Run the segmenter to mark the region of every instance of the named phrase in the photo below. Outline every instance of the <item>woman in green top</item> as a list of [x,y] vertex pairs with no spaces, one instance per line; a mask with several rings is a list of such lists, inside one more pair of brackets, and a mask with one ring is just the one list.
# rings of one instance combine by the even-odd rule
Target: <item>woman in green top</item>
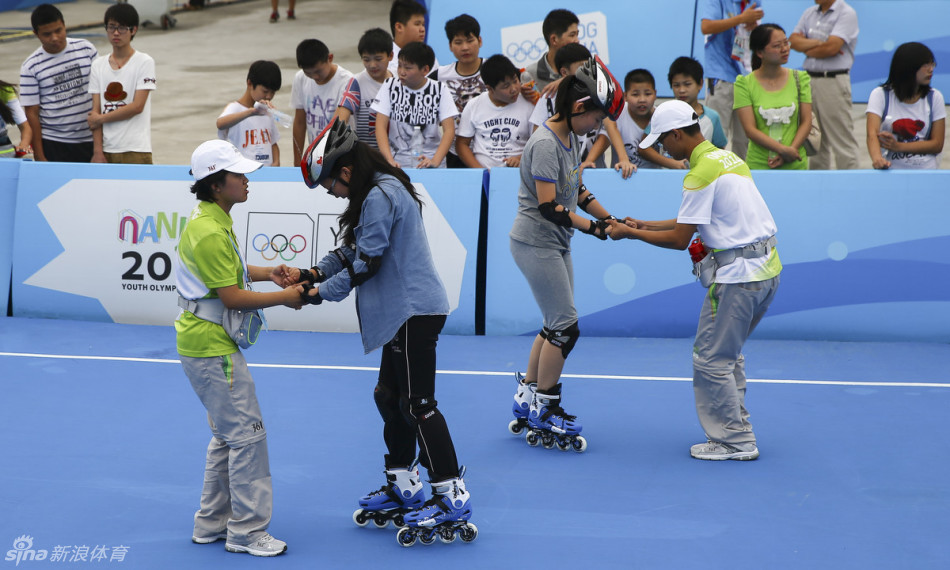
[[788,62],[790,45],[784,30],[776,24],[761,24],[752,31],[749,42],[752,53],[752,74],[736,77],[734,107],[741,124],[749,139],[746,161],[750,169],[808,169],[808,163],[803,144],[810,130],[812,120],[810,78],[807,73],[800,73],[782,66]]

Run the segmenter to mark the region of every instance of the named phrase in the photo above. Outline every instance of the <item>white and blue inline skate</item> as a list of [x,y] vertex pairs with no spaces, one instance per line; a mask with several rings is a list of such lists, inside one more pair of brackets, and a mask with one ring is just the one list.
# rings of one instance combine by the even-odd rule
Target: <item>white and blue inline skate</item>
[[472,512],[470,501],[470,495],[466,490],[462,477],[466,468],[462,467],[458,478],[449,479],[432,484],[432,497],[419,508],[404,515],[405,526],[399,529],[396,539],[401,546],[408,547],[414,545],[417,539],[424,545],[430,545],[438,538],[444,543],[452,543],[457,536],[464,542],[473,542],[477,536],[477,527],[469,522]]
[[536,382],[525,383],[525,378],[520,372],[516,372],[515,375],[517,386],[512,409],[515,419],[510,422],[508,428],[510,432],[515,435],[520,435],[528,426],[527,420],[530,408],[537,386]]
[[561,383],[548,390],[537,389],[531,404],[527,420],[528,429],[524,436],[529,446],[536,446],[540,443],[545,449],[550,449],[556,446],[563,451],[570,449],[580,453],[586,450],[587,442],[585,438],[579,435],[582,430],[582,425],[576,420],[576,416],[568,415],[560,405],[561,395]]
[[353,520],[359,526],[364,527],[371,521],[379,528],[386,528],[391,520],[396,528],[404,527],[403,516],[407,513],[422,506],[425,502],[425,496],[416,461],[408,467],[402,468],[388,468],[384,471],[388,482],[379,489],[364,496],[359,500],[360,508],[353,513]]

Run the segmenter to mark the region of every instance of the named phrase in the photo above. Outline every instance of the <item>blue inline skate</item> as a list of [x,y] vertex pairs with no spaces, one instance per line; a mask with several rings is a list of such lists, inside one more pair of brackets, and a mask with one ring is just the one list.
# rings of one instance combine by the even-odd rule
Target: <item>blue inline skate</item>
[[477,527],[468,521],[472,513],[469,494],[462,479],[465,469],[463,466],[457,478],[450,479],[432,484],[432,497],[419,508],[404,515],[405,526],[399,529],[396,539],[401,546],[408,547],[414,545],[417,539],[424,545],[430,545],[438,538],[444,543],[452,543],[457,536],[464,542],[473,542],[477,536]]
[[520,435],[528,426],[527,418],[537,385],[535,382],[525,383],[524,377],[520,372],[516,372],[515,377],[517,384],[517,389],[514,396],[513,413],[515,419],[510,422],[508,428],[510,432],[515,435]]
[[545,449],[550,449],[556,446],[563,451],[570,449],[580,453],[587,449],[586,439],[579,435],[582,430],[581,424],[576,421],[576,417],[566,413],[560,405],[561,395],[561,383],[548,390],[537,390],[531,405],[527,421],[528,429],[525,435],[526,442],[531,446],[536,446],[540,443]]
[[353,520],[359,526],[364,527],[372,520],[376,527],[385,528],[391,520],[396,528],[404,527],[403,516],[412,510],[421,507],[425,501],[425,496],[416,461],[408,467],[402,468],[397,467],[385,469],[387,483],[378,490],[365,495],[359,500],[360,508],[353,513]]

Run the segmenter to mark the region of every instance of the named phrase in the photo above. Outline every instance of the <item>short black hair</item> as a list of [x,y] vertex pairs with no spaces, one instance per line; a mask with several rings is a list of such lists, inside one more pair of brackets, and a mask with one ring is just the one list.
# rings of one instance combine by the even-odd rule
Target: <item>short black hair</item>
[[250,81],[252,87],[260,85],[275,92],[279,90],[281,86],[282,80],[280,68],[275,62],[263,60],[258,60],[251,64],[247,76],[247,80]]
[[45,25],[56,22],[64,22],[63,16],[60,10],[52,4],[41,4],[35,8],[31,14],[31,24],[34,32],[38,32],[39,27]]
[[450,44],[456,36],[462,36],[466,38],[470,36],[477,38],[480,36],[480,26],[477,20],[473,17],[467,14],[462,14],[454,18],[447,21],[445,25],[445,31]]
[[119,25],[131,28],[137,28],[139,25],[139,15],[133,4],[123,3],[117,3],[110,6],[106,11],[104,15],[104,24],[108,25],[110,20],[115,22]]
[[358,52],[361,56],[381,53],[388,54],[392,54],[393,50],[393,39],[391,34],[379,27],[367,30],[360,39],[358,45]]
[[[690,124],[684,127],[679,128],[684,134],[692,136],[701,135],[701,127],[698,122]],[[693,117],[698,118],[694,112]]]
[[195,194],[196,198],[202,201],[210,202],[214,202],[214,186],[222,184],[228,173],[226,169],[211,174],[195,182],[190,188],[190,192]]
[[399,53],[398,58],[408,63],[417,65],[420,69],[423,67],[428,66],[431,70],[434,64],[435,56],[433,49],[423,42],[410,42],[403,47]]
[[481,66],[480,73],[482,80],[485,85],[494,89],[500,83],[508,79],[520,79],[520,71],[506,56],[499,54],[495,54],[484,60]]
[[302,69],[312,67],[321,63],[327,62],[329,58],[329,49],[322,41],[315,39],[305,39],[299,43],[296,49],[296,58],[298,67]]
[[649,83],[655,92],[656,88],[655,79],[651,72],[645,69],[639,68],[627,73],[624,79],[624,91],[628,91],[632,83]]
[[703,67],[698,60],[687,56],[682,56],[675,59],[669,68],[668,77],[668,82],[672,84],[673,77],[678,74],[686,75],[701,85],[703,81],[704,73]]
[[394,0],[390,13],[390,19],[391,33],[395,36],[395,27],[396,23],[406,24],[413,16],[420,15],[426,16],[428,13],[425,6],[414,0]]
[[557,70],[559,73],[561,68],[566,68],[575,63],[588,61],[591,57],[589,49],[582,44],[578,43],[569,43],[559,48],[555,54],[554,61]]
[[542,25],[542,32],[546,43],[550,46],[550,36],[555,35],[559,36],[564,34],[568,30],[572,24],[579,24],[579,20],[575,13],[569,10],[563,9],[555,9],[548,13],[544,19]]

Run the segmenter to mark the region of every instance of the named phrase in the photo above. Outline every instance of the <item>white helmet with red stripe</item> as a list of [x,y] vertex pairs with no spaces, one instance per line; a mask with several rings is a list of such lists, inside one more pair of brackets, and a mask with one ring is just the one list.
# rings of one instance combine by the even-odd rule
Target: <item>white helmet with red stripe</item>
[[301,166],[304,181],[310,189],[319,185],[320,180],[329,176],[337,160],[354,148],[358,138],[347,125],[337,117],[315,138],[302,157]]

